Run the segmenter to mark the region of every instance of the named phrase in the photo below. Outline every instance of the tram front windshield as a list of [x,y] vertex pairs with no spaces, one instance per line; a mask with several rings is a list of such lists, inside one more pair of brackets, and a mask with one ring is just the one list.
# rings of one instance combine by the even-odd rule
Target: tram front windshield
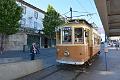
[[63,41],[62,39],[63,43],[70,42],[72,42],[72,31],[71,27],[64,27],[63,30],[63,36],[62,34],[63,38],[62,37]]
[[[84,29],[82,28],[76,28],[72,29],[71,27],[65,27],[63,28],[58,30],[57,33],[56,38],[56,42],[57,44],[61,44],[61,40],[62,40],[62,44],[73,44],[71,43],[78,44],[83,44],[84,42]],[[74,29],[74,33],[72,32]]]
[[75,43],[84,43],[84,33],[83,35],[84,31],[83,33],[83,28],[76,28],[74,29],[74,33],[75,37],[74,35],[75,41]]
[[[84,29],[83,28],[74,28],[74,34],[72,34],[72,30],[71,27],[65,27],[63,28],[62,35],[63,38],[62,38],[62,41],[64,45],[64,43],[72,43],[72,41],[74,42],[74,44],[83,44],[84,43],[84,31],[83,31]],[[73,38],[72,36],[74,36]],[[73,39],[74,38],[74,39]],[[74,41],[73,41],[74,40]]]

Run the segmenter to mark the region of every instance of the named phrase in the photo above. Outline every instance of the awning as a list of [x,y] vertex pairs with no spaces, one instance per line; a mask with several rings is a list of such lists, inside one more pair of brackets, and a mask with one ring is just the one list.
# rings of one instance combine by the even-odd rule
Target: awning
[[100,17],[105,31],[106,35],[111,36],[120,36],[120,0],[94,0],[98,11]]

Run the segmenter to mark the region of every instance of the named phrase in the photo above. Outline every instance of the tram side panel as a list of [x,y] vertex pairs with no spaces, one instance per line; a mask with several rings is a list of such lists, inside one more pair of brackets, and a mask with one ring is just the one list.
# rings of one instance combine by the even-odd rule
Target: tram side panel
[[101,50],[100,49],[99,36],[100,35],[96,32],[98,31],[93,30],[92,39],[92,56],[95,56],[97,54],[99,54],[97,53]]
[[[66,63],[69,62],[67,63],[72,62],[74,63],[72,64],[77,64],[77,62],[80,62],[78,64],[81,65],[79,64],[84,64],[84,62],[88,61],[89,57],[88,46],[86,45],[78,45],[80,46],[76,45],[78,46],[57,46],[57,50],[58,48],[57,53],[57,60],[61,60],[61,62],[64,61],[66,61]],[[66,50],[67,51],[69,52],[69,55],[65,55]]]
[[92,58],[93,54],[93,33],[92,28],[90,28],[89,37],[89,48],[88,46],[89,50],[89,57]]

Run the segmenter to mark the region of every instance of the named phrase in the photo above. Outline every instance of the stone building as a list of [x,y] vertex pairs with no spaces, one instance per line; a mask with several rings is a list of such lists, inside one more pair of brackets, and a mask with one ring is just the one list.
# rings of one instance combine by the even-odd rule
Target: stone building
[[45,42],[41,42],[44,41],[44,38],[42,38],[41,34],[42,36],[41,32],[38,31],[42,31],[43,27],[42,19],[44,18],[45,11],[42,10],[28,3],[23,0],[16,0],[16,3],[23,8],[22,17],[20,21],[21,26],[19,32],[15,33],[17,34],[10,35],[5,38],[4,44],[3,47],[4,45],[4,50],[23,50],[29,48],[29,46],[33,43],[31,42],[35,42],[37,43],[39,47],[43,47],[44,43]]

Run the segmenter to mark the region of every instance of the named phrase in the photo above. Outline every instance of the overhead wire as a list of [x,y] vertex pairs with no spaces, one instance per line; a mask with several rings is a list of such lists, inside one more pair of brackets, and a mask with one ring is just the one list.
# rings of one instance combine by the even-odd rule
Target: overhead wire
[[89,11],[83,6],[79,0],[76,0],[80,7],[84,9],[82,10],[86,10],[84,11],[87,12]]
[[[92,9],[95,10],[97,9],[94,7],[92,2],[90,1],[92,0],[88,0],[91,5]],[[99,16],[97,13],[96,11],[96,15]],[[91,15],[91,18],[89,20],[93,17]],[[96,16],[95,15],[95,17],[96,17]],[[94,22],[94,21],[93,20],[93,22]]]
[[92,3],[91,0],[88,0],[91,5],[91,6],[93,9],[94,11],[95,8]]
[[[85,12],[89,13],[87,9],[83,6],[79,0],[76,0],[76,1],[79,5],[79,7],[83,9]],[[84,16],[85,19],[88,17]]]
[[[65,18],[68,18],[67,14],[70,13],[70,10],[62,14]],[[67,7],[72,8],[72,0],[70,0],[69,4],[68,2],[69,6]]]
[[[90,16],[89,14],[85,16],[85,18],[88,22],[89,21],[92,19],[92,15],[97,14],[96,12],[94,13],[90,13]],[[79,5],[84,11],[89,13],[87,9],[83,6],[79,0],[76,0]],[[91,0],[89,0],[89,2],[93,10],[97,10],[96,9],[93,4]],[[79,18],[81,16],[80,14]],[[89,15],[90,18],[88,18]],[[94,22],[93,19],[92,21]],[[82,14],[82,16],[83,16],[83,15]]]
[[[71,12],[76,12],[82,14],[80,13],[84,13],[89,14],[87,13],[92,14],[90,13],[89,13],[87,9],[83,6],[79,0],[76,0],[78,4],[79,4],[82,9],[83,7],[84,12],[74,11]],[[72,8],[72,0],[70,0],[69,5],[70,3],[70,8]],[[64,15],[66,18],[66,15],[71,11],[69,11],[63,14],[61,15]],[[85,18],[87,16],[89,15],[84,15]],[[80,16],[79,17],[83,16],[83,15],[78,15]],[[74,17],[74,16],[73,15],[73,17]],[[75,15],[75,17],[76,17],[76,16]]]

